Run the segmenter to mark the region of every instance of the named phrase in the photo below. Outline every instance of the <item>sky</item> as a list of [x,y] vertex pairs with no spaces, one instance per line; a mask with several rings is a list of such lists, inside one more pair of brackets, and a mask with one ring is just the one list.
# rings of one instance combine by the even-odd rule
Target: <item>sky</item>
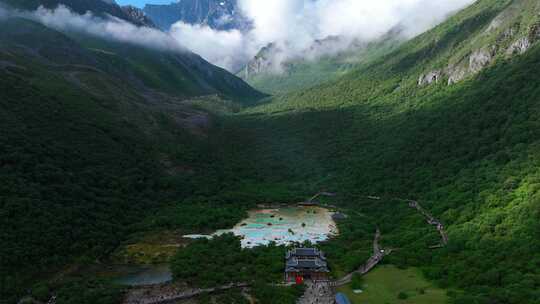
[[172,0],[116,0],[116,2],[120,5],[131,5],[142,8],[146,4],[168,4],[174,1]]

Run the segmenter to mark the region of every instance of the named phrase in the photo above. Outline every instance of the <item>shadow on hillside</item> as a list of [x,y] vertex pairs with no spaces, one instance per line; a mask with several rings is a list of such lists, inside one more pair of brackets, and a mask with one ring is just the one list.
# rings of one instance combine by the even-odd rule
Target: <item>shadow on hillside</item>
[[540,131],[537,126],[540,110],[537,101],[540,97],[540,81],[530,75],[537,75],[540,68],[540,47],[511,62],[501,63],[487,70],[475,79],[452,87],[441,86],[419,98],[410,97],[411,110],[398,112],[396,104],[379,104],[359,105],[336,109],[284,112],[272,115],[248,114],[240,116],[234,123],[252,135],[251,159],[261,171],[266,169],[260,164],[271,164],[288,173],[269,170],[271,175],[288,178],[292,177],[316,184],[328,183],[335,187],[356,191],[365,191],[416,194],[429,192],[433,188],[452,184],[458,175],[472,177],[468,191],[478,191],[482,186],[478,185],[474,171],[489,168],[494,175],[484,177],[494,182],[501,182],[496,174],[515,161],[522,161],[540,139]]

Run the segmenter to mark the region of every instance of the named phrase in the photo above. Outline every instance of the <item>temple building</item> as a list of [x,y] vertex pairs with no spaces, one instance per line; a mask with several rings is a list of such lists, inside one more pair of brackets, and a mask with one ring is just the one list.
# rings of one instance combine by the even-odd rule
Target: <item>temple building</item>
[[320,281],[329,280],[329,270],[326,259],[323,252],[315,248],[296,248],[287,252],[286,256],[285,277],[285,282],[295,282],[299,284],[305,280]]

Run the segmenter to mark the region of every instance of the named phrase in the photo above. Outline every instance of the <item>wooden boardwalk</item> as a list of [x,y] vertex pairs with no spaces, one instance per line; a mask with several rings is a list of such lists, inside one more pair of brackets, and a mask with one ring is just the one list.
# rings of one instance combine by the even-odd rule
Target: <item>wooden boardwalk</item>
[[435,226],[439,233],[441,237],[441,241],[440,244],[434,245],[429,248],[439,248],[447,246],[448,242],[449,239],[444,226],[439,220],[435,218],[421,206],[418,202],[413,200],[409,200],[408,202],[410,207],[415,209],[423,215],[426,219],[427,223],[433,226]]
[[[418,201],[414,200],[398,198],[389,198],[391,199],[400,201],[408,203],[409,207],[415,209],[425,217],[428,224],[436,227],[441,237],[441,243],[429,247],[431,248],[439,248],[446,247],[448,243],[449,239],[447,234],[443,223],[434,217],[427,211],[422,207]],[[372,200],[382,200],[381,196],[365,196],[365,198]]]
[[[367,261],[355,271],[350,273],[339,279],[331,283],[334,286],[342,286],[350,283],[354,274],[364,275],[371,271],[372,269],[382,261],[385,256],[390,254],[394,250],[390,249],[384,250],[379,244],[381,233],[379,229],[377,229],[373,243],[373,253]],[[392,199],[407,202],[410,207],[415,209],[423,215],[426,219],[427,223],[436,227],[441,237],[441,241],[440,244],[430,246],[430,248],[440,248],[445,247],[448,243],[448,236],[445,230],[445,226],[440,221],[434,217],[420,205],[417,201],[397,198]],[[365,197],[371,200],[382,200],[381,196],[367,196]]]
[[385,256],[389,255],[392,251],[391,249],[387,250],[382,249],[379,243],[381,236],[381,231],[377,228],[373,242],[373,252],[369,259],[362,265],[356,270],[333,282],[332,283],[333,286],[342,286],[347,284],[351,282],[354,274],[364,275],[371,271],[374,267],[382,261]]

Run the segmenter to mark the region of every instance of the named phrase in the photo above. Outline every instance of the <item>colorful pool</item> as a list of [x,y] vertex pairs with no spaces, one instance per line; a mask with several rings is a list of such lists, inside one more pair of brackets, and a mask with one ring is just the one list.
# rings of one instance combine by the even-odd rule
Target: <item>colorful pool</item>
[[[214,235],[218,235],[226,233],[232,233],[238,236],[242,237],[242,248],[250,248],[261,245],[267,245],[271,242],[275,242],[278,245],[288,245],[297,242],[301,243],[305,241],[316,243],[327,240],[330,237],[338,234],[338,229],[332,217],[332,212],[325,208],[309,206],[300,206],[296,207],[287,207],[276,209],[265,209],[250,211],[248,218],[242,221],[231,229],[221,230],[217,231]],[[198,235],[185,236],[188,237],[209,237]]]

